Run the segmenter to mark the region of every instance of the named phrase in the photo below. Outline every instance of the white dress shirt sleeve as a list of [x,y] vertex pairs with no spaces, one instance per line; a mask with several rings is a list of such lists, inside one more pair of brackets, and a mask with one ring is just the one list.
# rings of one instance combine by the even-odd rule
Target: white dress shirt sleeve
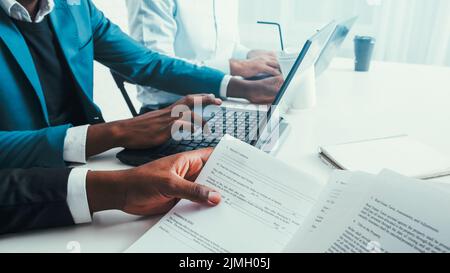
[[172,0],[146,1],[127,0],[127,4],[129,15],[129,27],[130,33],[134,38],[143,43],[146,47],[158,52],[171,56],[175,56],[174,43],[178,28],[175,18],[176,8],[176,3]]
[[87,198],[86,185],[87,174],[89,170],[82,168],[76,168],[71,171],[68,179],[67,198],[67,203],[75,224],[81,224],[88,223],[92,222],[92,219]]
[[[80,224],[92,222],[87,196],[86,187],[86,181],[88,169],[80,168],[74,168],[69,176],[67,192],[67,203],[75,224]],[[86,151],[87,133],[89,125],[76,127],[68,129],[64,142],[64,149],[63,158],[65,162],[80,163],[86,163]]]
[[220,90],[220,97],[223,99],[227,98],[227,96],[228,86],[230,81],[233,77],[229,75],[226,75],[223,79],[221,83]]
[[223,100],[224,99],[228,98],[228,93],[227,95],[229,83],[231,79],[238,79],[243,80],[244,78],[240,76],[236,76],[226,75],[222,81],[221,83],[220,90],[220,96]]
[[206,60],[202,62],[197,62],[198,65],[201,65],[210,67],[218,70],[226,74],[231,74],[230,69],[231,71],[230,64],[230,59],[225,59],[227,58],[221,59],[218,58],[214,59]]
[[175,41],[178,30],[178,24],[175,18],[177,7],[176,1],[172,0],[167,0],[151,1],[147,0],[143,1],[127,0],[127,4],[129,13],[129,24],[132,37],[143,43],[148,48],[163,54],[180,59],[201,66],[206,66],[214,68],[230,75],[230,66],[229,59],[223,58],[216,58],[203,61],[181,58],[177,57],[175,53]]
[[243,60],[248,59],[248,55],[251,50],[245,46],[239,43],[240,39],[238,39],[238,41],[235,45],[234,51],[233,54],[233,58],[237,59],[241,59]]
[[84,125],[86,126],[81,126],[77,127],[69,128],[66,134],[64,141],[64,145],[63,158],[65,162],[77,163],[81,163],[86,164],[86,150],[87,134],[89,125]]

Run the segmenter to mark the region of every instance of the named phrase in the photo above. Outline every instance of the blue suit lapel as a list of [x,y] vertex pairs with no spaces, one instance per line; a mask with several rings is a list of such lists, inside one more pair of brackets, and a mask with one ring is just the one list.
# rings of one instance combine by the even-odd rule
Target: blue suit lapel
[[72,59],[78,52],[79,41],[78,38],[78,31],[76,23],[72,14],[67,5],[65,1],[55,1],[55,9],[50,15],[50,19],[55,31],[55,34],[61,46],[63,52],[70,65]]
[[90,75],[85,73],[87,68],[83,67],[83,63],[79,61],[83,56],[78,56],[80,45],[79,32],[76,20],[66,1],[55,1],[55,10],[50,15],[51,22],[55,31],[55,34],[61,46],[64,55],[74,78],[78,85],[86,95],[89,88],[87,82],[92,82],[92,76],[88,77],[85,75]]
[[48,116],[45,99],[38,75],[30,52],[26,43],[22,35],[15,25],[12,21],[2,9],[0,9],[0,36],[12,54],[23,71],[30,82],[39,100],[46,122],[49,124]]

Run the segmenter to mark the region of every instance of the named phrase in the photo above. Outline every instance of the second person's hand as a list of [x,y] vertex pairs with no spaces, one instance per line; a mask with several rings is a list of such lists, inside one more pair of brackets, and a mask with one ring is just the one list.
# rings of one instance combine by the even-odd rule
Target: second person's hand
[[278,76],[256,81],[250,81],[233,78],[229,81],[228,91],[227,95],[230,97],[246,99],[247,100],[254,104],[267,105],[272,104],[277,95],[281,88],[284,82],[284,78],[282,76]]
[[243,60],[236,60],[234,59],[230,60],[230,69],[231,75],[236,76],[240,76],[244,78],[250,78],[256,76],[260,74],[266,74],[274,76],[277,76],[281,74],[280,70],[280,66],[277,59],[275,57],[268,55],[263,55],[251,59]]
[[277,59],[277,54],[273,51],[261,50],[255,49],[257,50],[252,50],[247,54],[247,58],[250,59],[257,58],[262,56],[264,57],[268,57],[272,58]]

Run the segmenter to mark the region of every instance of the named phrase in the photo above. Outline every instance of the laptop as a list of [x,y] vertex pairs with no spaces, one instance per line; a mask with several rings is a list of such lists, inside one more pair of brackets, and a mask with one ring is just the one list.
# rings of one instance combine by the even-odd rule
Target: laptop
[[316,77],[320,76],[324,72],[327,70],[335,56],[336,56],[338,51],[344,42],[358,18],[359,17],[353,17],[343,21],[337,24],[335,30],[330,36],[327,42],[315,64],[315,69]]
[[260,109],[261,107],[255,105],[251,105],[247,108],[218,107],[210,113],[206,123],[211,132],[207,133],[203,132],[178,139],[173,138],[161,146],[152,149],[134,150],[127,149],[117,154],[117,157],[122,163],[133,166],[139,166],[157,160],[161,158],[179,153],[210,147],[216,147],[222,138],[227,134],[241,140],[266,152],[273,152],[283,140],[288,131],[289,126],[281,116],[289,110],[292,99],[296,94],[296,89],[291,87],[291,82],[303,72],[314,65],[323,48],[319,42],[329,37],[335,26],[334,24],[329,24],[306,41],[292,68],[273,103],[268,109]]

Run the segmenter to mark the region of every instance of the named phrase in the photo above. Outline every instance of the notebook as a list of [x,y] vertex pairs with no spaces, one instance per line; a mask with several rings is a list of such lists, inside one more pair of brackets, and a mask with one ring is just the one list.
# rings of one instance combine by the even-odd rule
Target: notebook
[[407,135],[367,140],[330,146],[325,146],[320,148],[320,157],[328,164],[338,169],[353,171],[361,171],[373,174],[377,174],[384,169],[389,169],[409,177],[421,179],[428,179],[450,175],[450,157],[436,149],[418,141]]

